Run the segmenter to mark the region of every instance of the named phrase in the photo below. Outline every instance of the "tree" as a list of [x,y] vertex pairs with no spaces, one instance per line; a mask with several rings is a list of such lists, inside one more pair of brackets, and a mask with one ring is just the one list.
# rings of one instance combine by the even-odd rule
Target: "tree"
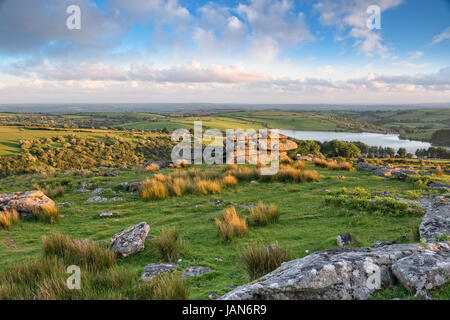
[[406,149],[404,148],[399,148],[397,152],[397,155],[402,158],[405,158],[407,153]]

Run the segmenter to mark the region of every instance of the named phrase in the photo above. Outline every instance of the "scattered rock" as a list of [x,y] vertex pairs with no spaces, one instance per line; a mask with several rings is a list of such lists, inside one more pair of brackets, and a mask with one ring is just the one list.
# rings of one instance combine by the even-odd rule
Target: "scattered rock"
[[161,274],[174,271],[178,268],[178,265],[173,263],[160,263],[156,264],[150,264],[144,267],[143,274],[142,272],[141,279],[143,281],[149,281],[154,277]]
[[12,238],[6,238],[4,241],[4,243],[8,248],[13,249],[17,249],[17,246],[15,240]]
[[215,293],[211,293],[207,294],[207,297],[212,300],[215,300],[219,298],[219,295]]
[[392,265],[392,272],[403,286],[408,289],[411,293],[416,294],[418,298],[425,299],[430,299],[431,295],[427,292],[434,288],[439,287],[448,282],[450,278],[450,243],[441,242],[431,246],[434,250],[424,249],[426,250],[418,250],[409,256],[400,259]]
[[123,198],[119,197],[114,197],[110,199],[109,202],[116,202],[123,201]]
[[108,217],[112,217],[118,215],[119,215],[119,213],[112,211],[108,212],[101,212],[99,215],[99,217],[103,218]]
[[104,189],[102,188],[98,188],[94,190],[90,193],[93,195],[99,195],[104,193]]
[[115,184],[115,188],[116,188],[123,191],[127,191],[129,187],[129,186],[128,182],[123,182],[121,183],[120,183],[116,185]]
[[46,196],[43,192],[39,191],[28,191],[24,192],[17,192],[9,194],[0,194],[0,210],[15,210],[23,216],[31,215],[35,210],[46,210],[54,208],[56,206],[54,201]]
[[446,201],[447,202],[432,202],[428,205],[426,214],[422,220],[419,230],[420,236],[422,238],[424,238],[428,241],[433,241],[435,237],[438,237],[444,234],[450,234],[450,202]]
[[256,182],[257,181],[253,180],[251,182],[250,180],[249,186],[252,186],[256,184]]
[[194,276],[199,276],[206,273],[212,272],[212,269],[208,268],[209,267],[197,266],[191,266],[193,267],[189,267],[183,271],[182,278],[186,278]]
[[69,202],[66,202],[62,203],[56,203],[56,206],[59,207],[67,207],[72,205],[73,204]]
[[89,192],[89,189],[96,187],[97,187],[97,184],[95,183],[89,183],[83,182],[85,183],[81,183],[78,189],[74,191],[77,192],[85,193]]
[[217,205],[215,206],[219,206],[223,205],[224,201],[221,199],[218,200],[217,199],[215,204]]
[[354,241],[354,237],[349,233],[345,234],[342,234],[337,236],[336,238],[336,242],[339,247],[346,248],[350,246]]
[[92,197],[85,201],[87,203],[104,203],[108,201],[108,199],[107,198],[103,198],[99,196],[96,196]]
[[128,228],[114,235],[110,240],[110,248],[120,257],[126,257],[141,251],[144,250],[144,243],[147,235],[150,229],[150,227],[146,222],[142,222],[134,226]]
[[372,174],[379,176],[385,177],[390,176],[393,170],[389,168],[382,167],[378,167],[378,168],[372,171]]
[[376,165],[372,165],[365,161],[365,159],[359,159],[357,163],[357,170],[360,171],[368,171],[370,172],[378,168]]
[[119,174],[119,171],[115,170],[116,171],[109,172],[108,171],[107,176],[114,177],[119,176],[120,172]]
[[371,244],[376,248],[377,248],[390,245],[397,244],[399,243],[396,241],[378,241]]
[[129,184],[128,191],[131,192],[137,192],[142,184],[142,182],[132,182]]
[[446,191],[450,189],[450,186],[446,184],[443,183],[433,182],[426,187],[426,189],[439,190]]

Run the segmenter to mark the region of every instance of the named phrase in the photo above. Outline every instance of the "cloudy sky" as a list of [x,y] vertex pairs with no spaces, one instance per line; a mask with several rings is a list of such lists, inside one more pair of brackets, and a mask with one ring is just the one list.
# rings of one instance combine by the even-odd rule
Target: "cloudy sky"
[[[450,102],[450,0],[226,0],[209,1],[199,0],[0,0],[0,103],[117,102],[204,102],[227,103],[395,103]],[[78,5],[81,11],[81,29],[68,30],[66,23],[70,15],[66,11],[70,5]],[[366,10],[372,4],[381,8],[381,29],[369,29],[366,22],[369,15]]]

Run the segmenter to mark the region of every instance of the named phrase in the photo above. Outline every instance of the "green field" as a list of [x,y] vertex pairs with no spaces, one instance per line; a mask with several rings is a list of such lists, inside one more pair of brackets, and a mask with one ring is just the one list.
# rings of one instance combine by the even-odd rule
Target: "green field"
[[[107,191],[103,196],[109,198],[119,195],[125,201],[117,203],[89,204],[84,203],[92,195],[73,192],[81,182],[106,182],[105,188],[114,188],[115,184],[125,181],[141,181],[152,174],[121,171],[119,177],[101,177],[81,178],[63,174],[53,177],[31,175],[5,178],[1,181],[1,192],[30,190],[35,182],[52,185],[63,184],[65,194],[54,201],[72,203],[71,207],[61,208],[62,219],[56,225],[33,221],[24,222],[7,230],[0,230],[0,271],[8,268],[12,263],[27,261],[42,255],[42,236],[55,232],[61,232],[74,238],[108,242],[111,236],[127,227],[145,220],[151,227],[150,234],[155,240],[163,227],[177,227],[189,247],[180,265],[180,270],[193,265],[207,266],[213,269],[212,273],[188,280],[192,290],[190,299],[207,299],[207,294],[214,293],[221,295],[229,291],[230,287],[246,283],[250,280],[243,270],[242,251],[248,244],[260,241],[267,245],[275,242],[292,253],[293,257],[302,257],[315,251],[336,247],[335,235],[351,232],[358,238],[358,246],[367,246],[376,241],[406,241],[402,236],[407,235],[412,236],[412,230],[418,226],[421,220],[421,215],[392,216],[325,206],[323,190],[336,191],[343,187],[352,188],[358,187],[373,191],[382,191],[400,194],[408,190],[417,191],[413,184],[396,180],[390,180],[359,172],[344,172],[319,169],[322,181],[314,183],[271,183],[259,182],[252,186],[246,181],[240,182],[236,189],[224,189],[220,194],[203,196],[195,195],[170,198],[146,203],[137,196],[126,192],[118,194]],[[277,205],[281,213],[280,222],[264,227],[250,226],[248,236],[237,238],[230,243],[223,243],[217,234],[214,220],[229,203],[246,204],[257,204],[258,200]],[[159,258],[153,240],[148,240],[144,251],[118,261],[119,265],[139,277],[145,265],[158,262]],[[114,218],[99,218],[99,212],[117,211],[123,214]],[[244,217],[249,217],[249,210],[238,207],[238,213]],[[390,291],[385,291],[379,298],[389,297]],[[224,205],[216,206],[217,199],[224,200]],[[201,170],[224,170],[219,168],[205,168]],[[405,291],[403,297],[412,298]],[[11,246],[11,238],[16,245]],[[172,169],[162,172],[167,174]]]

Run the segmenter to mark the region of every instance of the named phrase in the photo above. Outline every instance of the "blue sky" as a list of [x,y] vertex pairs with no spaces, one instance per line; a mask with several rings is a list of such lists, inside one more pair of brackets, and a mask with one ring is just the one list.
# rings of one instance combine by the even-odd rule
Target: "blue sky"
[[[65,102],[192,102],[257,103],[393,103],[450,102],[450,1],[442,0],[230,0],[207,1],[173,0],[0,0],[0,103]],[[66,27],[67,7],[74,4],[81,9],[81,30],[70,30]],[[369,5],[377,5],[381,10],[381,30],[371,30],[365,25],[368,17],[366,10]]]

